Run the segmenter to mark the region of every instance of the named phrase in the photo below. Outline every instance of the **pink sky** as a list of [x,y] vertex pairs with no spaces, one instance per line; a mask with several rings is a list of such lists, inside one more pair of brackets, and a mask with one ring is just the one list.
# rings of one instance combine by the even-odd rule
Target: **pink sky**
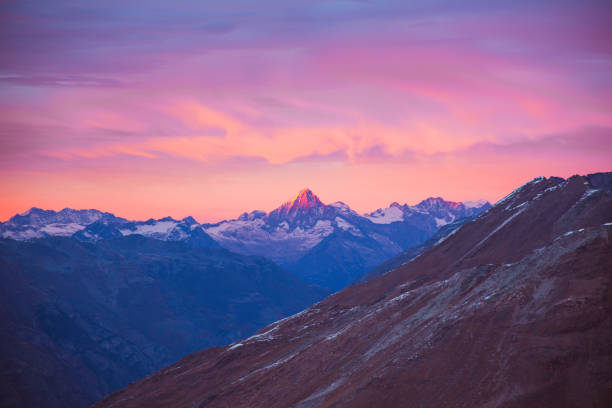
[[25,1],[0,3],[3,34],[0,49],[0,221],[34,206],[51,209],[96,208],[132,219],[193,216],[200,221],[216,221],[256,209],[271,210],[307,186],[325,202],[343,201],[359,212],[371,211],[395,201],[413,204],[431,195],[457,201],[485,198],[493,202],[535,176],[562,176],[612,170],[612,14],[605,2],[496,2],[495,6],[474,2],[379,2],[340,1],[287,3],[278,1],[246,2],[135,2],[129,7],[113,0],[102,6],[83,6],[81,2],[64,0],[42,5]]

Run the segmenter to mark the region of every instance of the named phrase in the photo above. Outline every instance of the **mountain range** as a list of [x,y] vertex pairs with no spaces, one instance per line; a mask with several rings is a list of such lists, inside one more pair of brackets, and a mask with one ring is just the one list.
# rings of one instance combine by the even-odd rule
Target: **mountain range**
[[336,293],[297,314],[271,324],[249,338],[198,352],[98,402],[94,407],[296,407],[395,407],[399,406],[508,407],[609,406],[612,402],[612,291],[612,172],[565,178],[539,177],[520,187],[471,222],[467,222],[403,265]]
[[58,212],[34,207],[23,213],[15,215],[9,220],[0,224],[0,237],[17,240],[28,240],[53,236],[71,236],[81,241],[95,241],[131,235],[139,235],[165,241],[184,241],[197,246],[212,247],[219,246],[192,217],[187,217],[181,220],[175,220],[169,217],[156,220],[152,219],[145,221],[132,221],[104,212],[95,209],[77,210],[66,208]]
[[169,217],[144,221],[131,221],[96,209],[82,210],[64,209],[59,212],[33,208],[0,224],[0,278],[4,283],[1,290],[0,307],[2,337],[0,406],[84,406],[191,353],[204,348],[222,345],[251,334],[263,326],[307,307],[330,293],[349,284],[362,273],[414,243],[424,241],[442,225],[457,219],[467,220],[490,207],[485,201],[469,205],[430,198],[415,206],[394,204],[369,214],[359,215],[343,203],[325,204],[310,190],[304,189],[294,198],[269,213],[258,211],[244,214],[237,219],[213,224],[201,224],[191,217],[178,220]]
[[429,198],[414,206],[393,203],[388,207],[361,216],[341,201],[326,205],[310,189],[303,189],[295,197],[269,213],[258,211],[242,214],[239,218],[205,226],[205,231],[221,245],[237,253],[262,255],[285,267],[303,280],[336,290],[343,288],[370,269],[405,250],[423,242],[436,232],[440,227],[462,217],[474,217],[490,208],[490,204],[484,200],[468,204],[446,201],[441,198]]
[[23,240],[55,236],[71,236],[81,241],[92,242],[136,234],[164,241],[184,241],[194,246],[205,247],[221,246],[239,254],[263,256],[277,263],[305,281],[335,290],[345,287],[365,272],[407,249],[420,244],[432,236],[440,227],[461,218],[472,218],[490,208],[490,204],[483,200],[472,203],[461,203],[446,201],[441,198],[429,198],[414,206],[393,203],[388,207],[362,216],[340,201],[326,206],[310,189],[303,189],[295,197],[269,213],[258,211],[243,214],[235,220],[226,220],[213,224],[200,224],[192,217],[176,220],[170,217],[155,220],[131,221],[97,210],[75,210],[67,208],[58,212],[33,208],[0,224],[0,237]]

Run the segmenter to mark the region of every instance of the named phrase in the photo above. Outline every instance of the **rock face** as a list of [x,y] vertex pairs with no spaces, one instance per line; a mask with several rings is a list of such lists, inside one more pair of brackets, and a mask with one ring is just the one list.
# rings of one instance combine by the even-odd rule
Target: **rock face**
[[314,226],[319,219],[325,218],[329,218],[334,212],[332,208],[327,208],[315,194],[310,189],[303,189],[291,200],[283,204],[278,208],[274,210],[267,216],[268,225],[278,225],[285,222],[292,227],[297,227],[308,228]]
[[200,247],[183,241],[175,242],[146,238],[139,235],[128,235],[113,239],[83,242],[67,237],[51,237],[30,241],[0,240],[0,348],[0,406],[39,407],[86,407],[102,397],[197,350],[227,343],[251,334],[260,327],[305,308],[329,292],[304,283],[264,258],[238,255],[222,249]]
[[409,263],[359,285],[350,286],[298,314],[275,323],[247,339],[194,354],[98,402],[95,407],[347,407],[474,407],[575,406],[604,407],[612,405],[612,240],[612,198],[605,188],[612,175],[608,173],[601,179],[578,176],[566,180],[538,178],[522,186],[478,218],[466,224]]

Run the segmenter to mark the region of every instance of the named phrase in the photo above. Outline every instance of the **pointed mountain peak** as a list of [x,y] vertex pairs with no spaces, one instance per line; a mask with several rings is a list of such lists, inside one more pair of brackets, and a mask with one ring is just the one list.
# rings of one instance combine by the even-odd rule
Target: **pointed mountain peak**
[[187,216],[182,219],[182,221],[189,225],[196,224],[197,224],[197,221],[191,216]]
[[447,201],[440,197],[430,197],[420,202],[416,207],[424,209],[441,208],[455,208],[459,207],[462,203]]
[[174,221],[174,222],[178,221],[169,216],[165,216],[167,217],[162,218],[156,221],[159,221],[157,222],[168,221]]
[[342,212],[352,212],[352,211],[348,205],[341,201],[338,201],[331,204],[329,205],[337,209]]
[[480,199],[476,201],[464,201],[463,204],[465,208],[480,208],[490,203],[485,199]]
[[16,215],[25,216],[32,214],[38,214],[48,212],[55,212],[51,210],[46,210],[36,207],[31,207],[31,208],[24,212]]
[[[294,197],[280,206],[269,214],[269,218],[276,220],[289,220],[302,219],[305,224],[309,224],[315,218],[323,213],[327,207],[310,189],[304,188]],[[308,219],[303,219],[304,215]]]
[[323,206],[323,204],[317,196],[308,188],[304,188],[290,201],[287,203],[291,203],[291,207],[295,207],[301,209],[308,209]]

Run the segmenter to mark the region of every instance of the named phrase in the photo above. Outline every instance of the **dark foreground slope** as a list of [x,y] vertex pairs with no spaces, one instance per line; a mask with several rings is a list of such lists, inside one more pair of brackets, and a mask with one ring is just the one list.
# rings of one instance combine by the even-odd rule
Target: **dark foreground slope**
[[264,325],[302,309],[323,297],[322,290],[305,284],[263,258],[242,256],[220,249],[195,247],[184,242],[167,242],[134,235],[86,244],[70,238],[55,237],[26,242],[0,239],[0,406],[39,407],[82,407],[197,350],[226,343],[248,335]]
[[612,404],[612,241],[612,197],[586,176],[568,179],[537,179],[523,186],[485,214],[460,228],[456,233],[398,269],[332,295],[302,313],[270,325],[248,339],[197,353],[99,402],[96,407],[401,407],[552,407],[575,406],[604,407]]
[[393,270],[410,261],[432,246],[454,233],[455,231],[466,223],[471,221],[476,217],[465,217],[441,227],[433,236],[422,243],[408,249],[378,265],[361,276],[354,282],[358,283],[362,283],[372,278],[386,273]]

